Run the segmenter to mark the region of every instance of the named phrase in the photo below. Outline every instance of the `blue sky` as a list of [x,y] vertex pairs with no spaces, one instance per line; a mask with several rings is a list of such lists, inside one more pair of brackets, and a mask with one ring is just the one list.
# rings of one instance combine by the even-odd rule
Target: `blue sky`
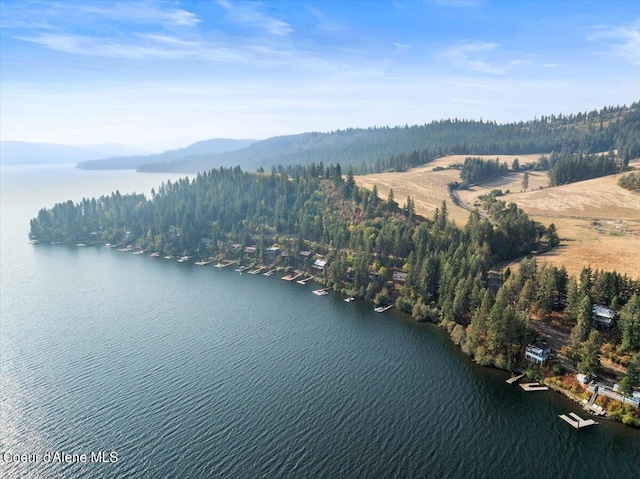
[[252,138],[353,127],[416,124],[452,117],[510,122],[553,113],[571,113],[640,100],[640,1],[484,1],[480,0],[424,1],[279,1],[243,2],[230,0],[172,1],[5,1],[0,4],[0,132],[3,140],[54,142],[72,144],[123,143],[158,151],[213,137]]

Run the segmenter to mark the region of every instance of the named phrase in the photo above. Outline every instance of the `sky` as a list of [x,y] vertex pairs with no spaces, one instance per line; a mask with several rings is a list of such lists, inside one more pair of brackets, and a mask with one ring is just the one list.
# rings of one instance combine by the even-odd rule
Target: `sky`
[[165,1],[0,0],[0,137],[5,140],[74,144],[122,143],[153,151],[182,147],[199,140],[214,138],[263,138],[312,131],[326,132],[353,127],[413,125],[449,118],[492,120],[500,123],[529,120],[542,115],[575,113],[640,101],[640,1],[488,1],[480,0],[308,1],[302,0],[249,2],[229,0]]

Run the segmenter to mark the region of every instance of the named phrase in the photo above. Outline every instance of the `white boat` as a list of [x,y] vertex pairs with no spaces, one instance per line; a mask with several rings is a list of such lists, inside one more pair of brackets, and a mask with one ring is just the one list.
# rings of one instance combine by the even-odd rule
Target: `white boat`
[[353,297],[347,297],[349,298],[345,298],[344,301],[348,303],[353,301],[356,299]]
[[181,256],[177,261],[182,263],[185,262],[189,261],[192,258],[189,256]]
[[84,243],[77,243],[76,246],[79,247],[85,247],[88,245]]

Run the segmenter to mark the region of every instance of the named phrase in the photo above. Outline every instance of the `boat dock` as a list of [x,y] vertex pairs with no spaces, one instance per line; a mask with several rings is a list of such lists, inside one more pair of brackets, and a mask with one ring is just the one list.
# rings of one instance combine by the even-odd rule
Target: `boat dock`
[[275,273],[276,269],[272,269],[270,270],[265,273],[262,274],[265,276],[271,276]]
[[213,259],[208,259],[210,260],[202,260],[194,263],[196,264],[194,265],[203,266],[213,263]]
[[191,258],[191,256],[181,256],[177,261],[181,263],[183,263],[189,261]]
[[315,278],[315,276],[311,276],[307,278],[302,280],[298,280],[297,283],[304,285],[306,285],[307,282]]
[[528,383],[520,384],[523,390],[528,391],[526,392],[539,391],[547,391],[549,388],[545,386],[541,385],[537,382],[533,382],[535,383]]
[[288,281],[293,281],[302,276],[304,274],[302,273],[298,273],[294,276],[291,276],[291,274],[285,275],[287,276],[282,277],[283,280]]
[[572,412],[573,413],[569,413],[569,416],[563,414],[558,416],[576,429],[580,429],[588,426],[598,424],[597,422],[592,419],[583,419],[576,414]]
[[262,272],[265,268],[266,267],[260,267],[256,269],[248,272],[248,274],[256,275]]
[[240,272],[241,273],[246,270],[249,269],[249,266],[240,266],[239,268],[235,269],[236,272]]
[[505,381],[509,384],[512,384],[516,382],[524,376],[524,374],[518,374],[520,375],[513,376],[510,378]]
[[224,268],[229,266],[235,262],[229,260],[225,260],[225,261],[217,263],[215,266],[215,267],[220,268]]
[[386,306],[379,306],[374,308],[374,311],[380,313],[382,313],[392,308],[394,306],[392,305],[388,305]]
[[329,291],[334,289],[332,288],[334,287],[331,287],[327,288],[315,290],[314,289],[313,293],[319,296],[323,296],[329,294]]

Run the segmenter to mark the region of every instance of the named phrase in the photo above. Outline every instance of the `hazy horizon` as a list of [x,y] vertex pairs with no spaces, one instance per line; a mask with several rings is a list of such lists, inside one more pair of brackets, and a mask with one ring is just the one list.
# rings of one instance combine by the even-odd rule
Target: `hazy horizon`
[[526,121],[542,115],[588,111],[610,105],[630,104],[640,98],[640,15],[635,2],[491,2],[471,0],[418,2],[237,2],[223,0],[207,2],[121,1],[3,2],[1,17],[1,140],[74,145],[117,143],[155,152],[179,148],[208,138],[257,139],[314,131],[326,132],[347,128],[414,125],[447,118],[481,119],[500,122]]

